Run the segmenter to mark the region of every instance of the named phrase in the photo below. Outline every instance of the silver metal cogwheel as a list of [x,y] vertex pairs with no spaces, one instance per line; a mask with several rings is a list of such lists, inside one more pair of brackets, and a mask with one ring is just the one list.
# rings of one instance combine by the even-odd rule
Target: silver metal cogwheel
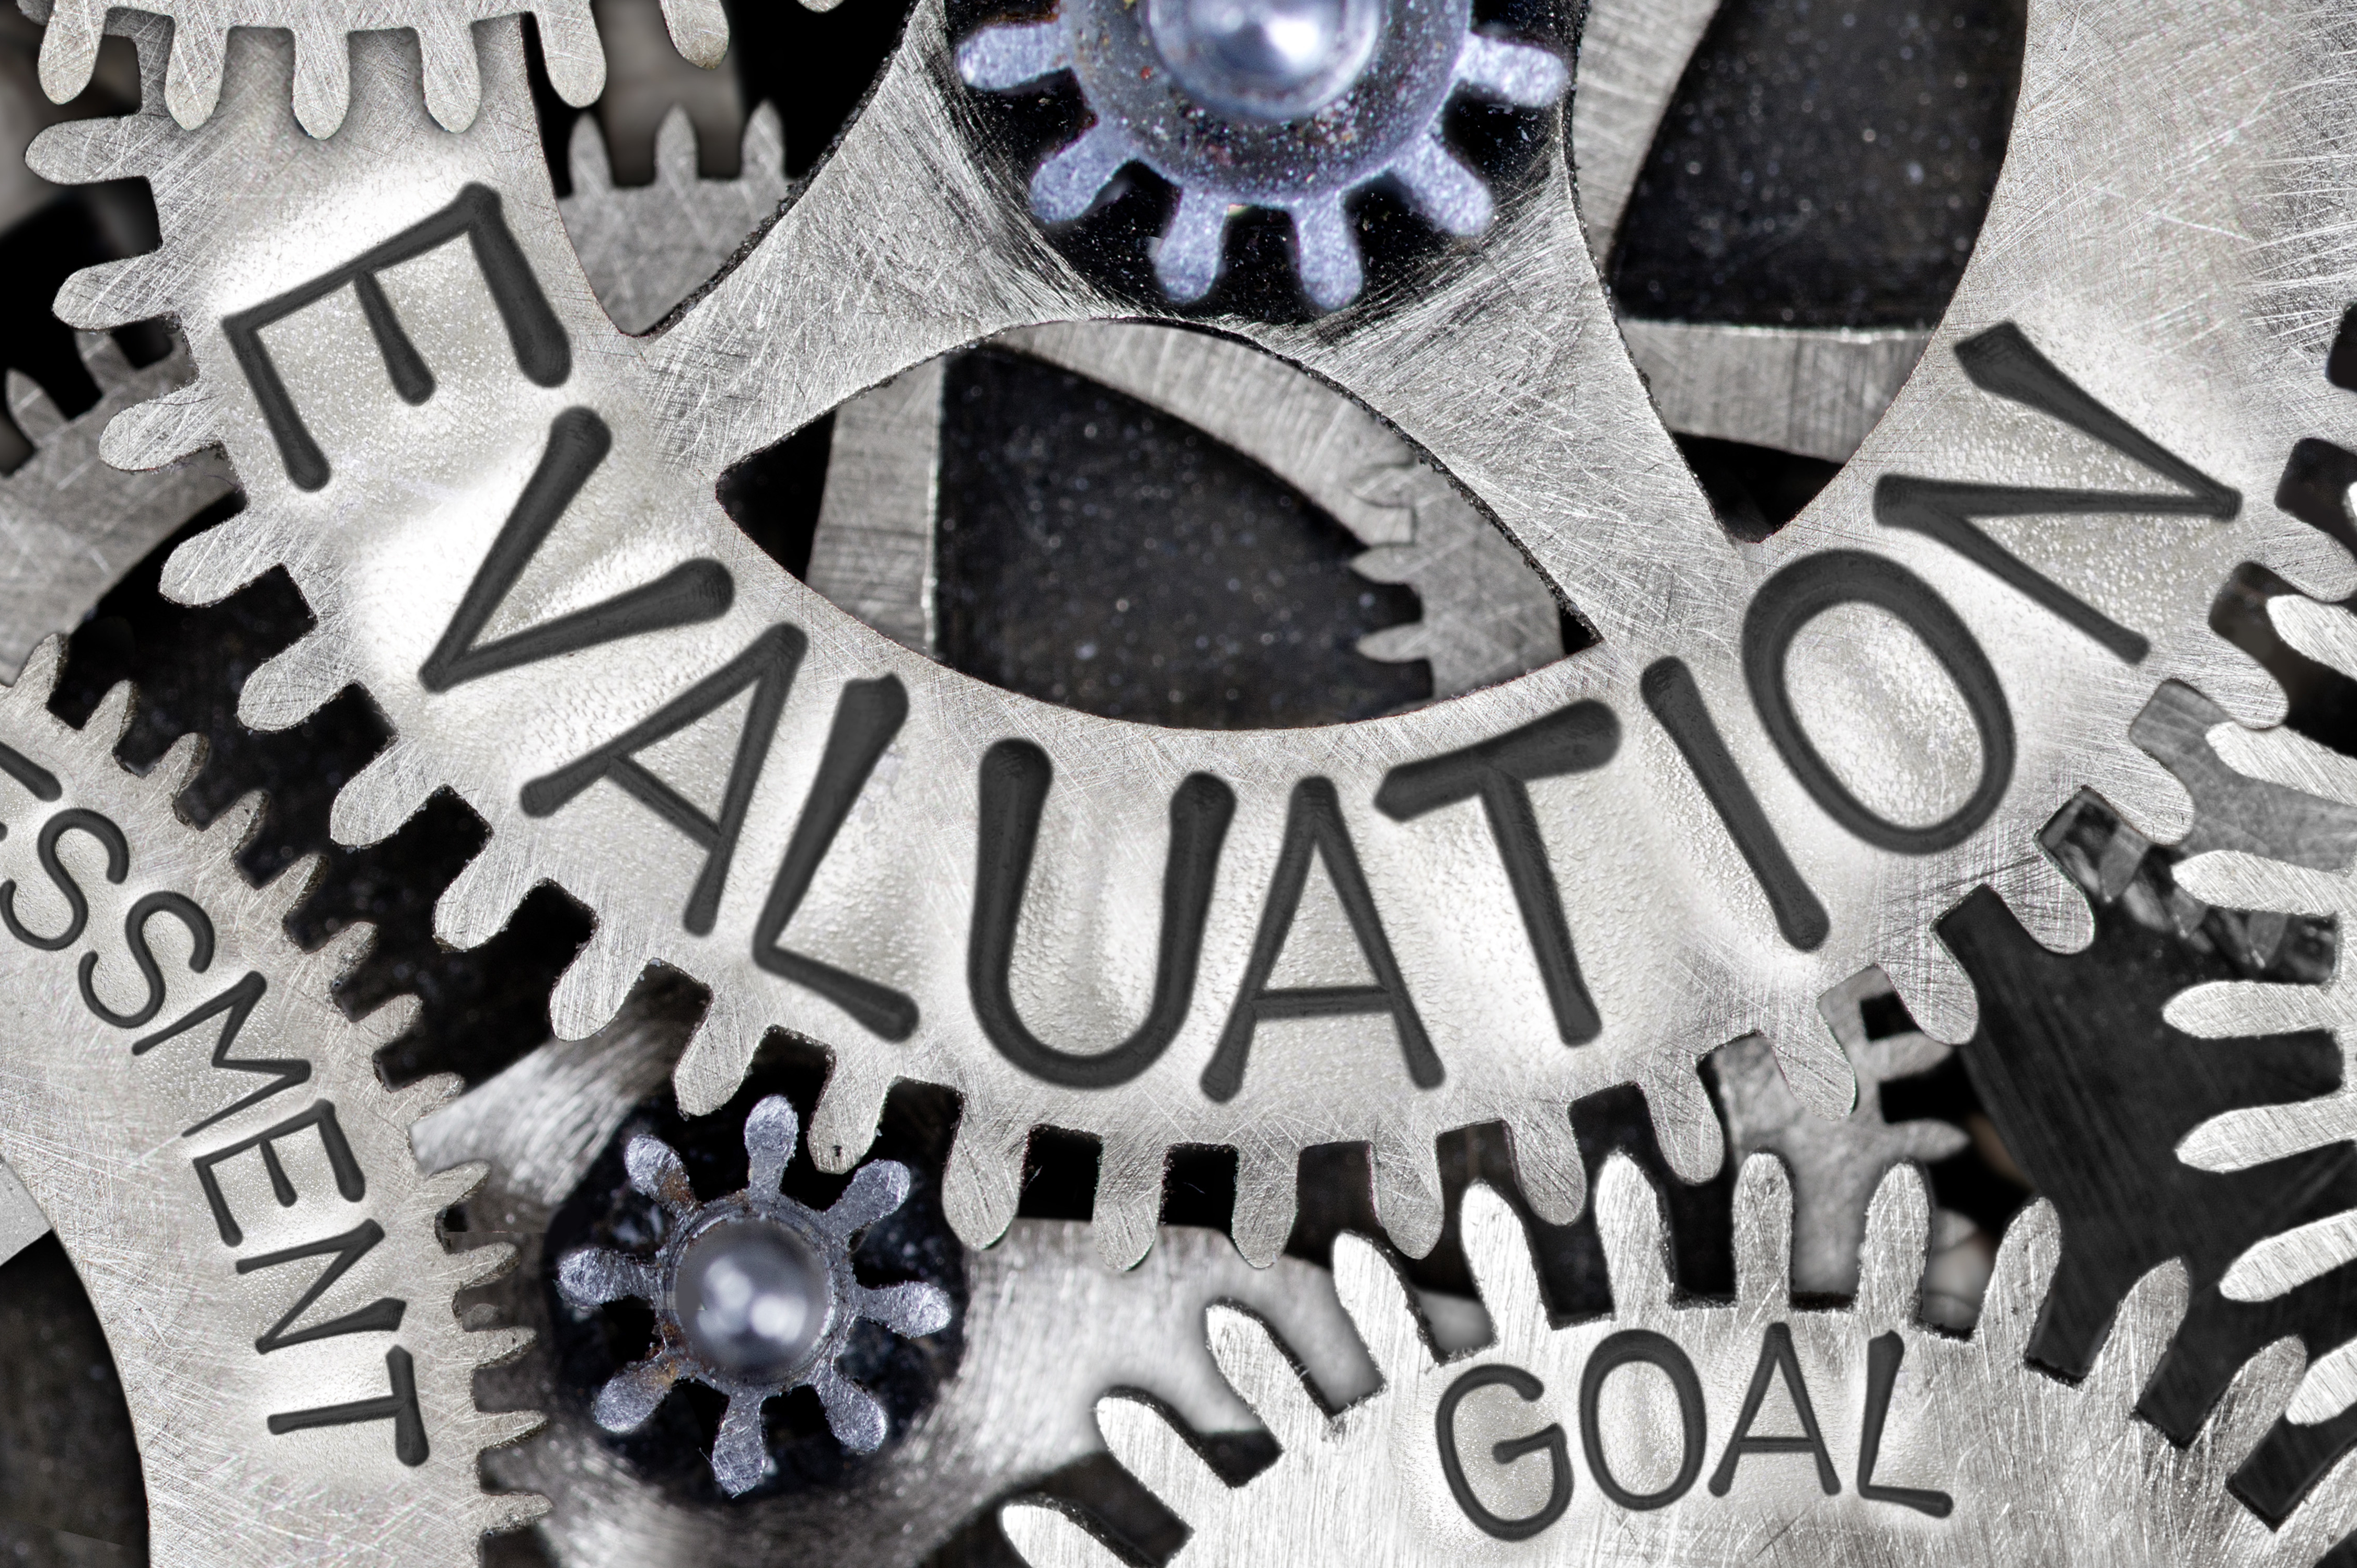
[[745,1191],[700,1204],[678,1153],[652,1135],[633,1138],[624,1156],[633,1187],[663,1206],[671,1229],[651,1261],[601,1249],[581,1249],[562,1260],[557,1283],[568,1301],[585,1309],[631,1295],[655,1308],[658,1341],[654,1354],[610,1380],[597,1397],[595,1418],[610,1432],[629,1432],[645,1423],[680,1378],[693,1379],[726,1395],[729,1401],[711,1457],[714,1477],[734,1497],[754,1488],[770,1467],[761,1413],[770,1399],[806,1385],[817,1392],[836,1438],[855,1453],[873,1453],[888,1434],[881,1404],[842,1374],[836,1364],[858,1319],[872,1320],[909,1338],[938,1332],[951,1321],[949,1296],[931,1283],[865,1287],[855,1277],[850,1258],[856,1235],[900,1207],[909,1192],[910,1174],[896,1161],[876,1161],[861,1168],[836,1204],[820,1212],[780,1194],[780,1184],[799,1141],[799,1119],[788,1100],[773,1095],[758,1103],[746,1122],[745,1145],[752,1165]]
[[1297,271],[1312,303],[1329,311],[1359,295],[1364,274],[1345,199],[1381,181],[1394,181],[1422,217],[1450,236],[1475,236],[1489,229],[1495,207],[1487,185],[1446,145],[1441,116],[1458,91],[1529,109],[1551,108],[1569,83],[1566,64],[1546,49],[1473,32],[1469,0],[1070,0],[1048,21],[988,25],[964,40],[955,57],[963,79],[981,91],[1008,91],[1070,70],[1096,118],[1090,129],[1042,162],[1029,184],[1032,212],[1050,225],[1082,217],[1124,165],[1141,161],[1178,188],[1178,199],[1155,250],[1155,277],[1168,297],[1184,304],[1202,299],[1218,277],[1228,220],[1244,207],[1283,211],[1292,219]]

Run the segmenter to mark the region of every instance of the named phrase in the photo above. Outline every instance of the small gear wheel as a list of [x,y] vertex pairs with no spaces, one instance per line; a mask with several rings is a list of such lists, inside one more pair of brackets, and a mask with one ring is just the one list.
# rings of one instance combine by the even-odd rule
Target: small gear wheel
[[570,1304],[586,1310],[625,1297],[642,1298],[654,1307],[658,1339],[653,1354],[611,1379],[597,1396],[594,1416],[608,1432],[624,1433],[642,1426],[682,1377],[724,1393],[728,1402],[710,1459],[715,1478],[733,1497],[754,1488],[770,1467],[761,1412],[770,1399],[806,1385],[817,1391],[835,1437],[855,1453],[873,1453],[888,1435],[884,1408],[836,1368],[857,1321],[870,1320],[909,1338],[936,1333],[951,1321],[950,1297],[931,1283],[863,1286],[852,1272],[852,1246],[857,1233],[899,1208],[909,1192],[910,1173],[896,1161],[876,1161],[863,1167],[833,1207],[819,1212],[780,1194],[780,1183],[800,1140],[799,1120],[788,1100],[773,1095],[757,1104],[744,1128],[750,1171],[743,1192],[700,1203],[679,1155],[662,1140],[644,1134],[631,1140],[624,1157],[633,1187],[662,1207],[669,1230],[651,1260],[593,1247],[573,1251],[560,1264],[558,1286]]
[[1003,92],[1070,70],[1096,117],[1093,126],[1041,162],[1028,188],[1033,214],[1050,225],[1082,217],[1125,164],[1141,161],[1179,189],[1178,203],[1155,249],[1155,276],[1163,292],[1179,304],[1203,299],[1218,276],[1229,217],[1248,206],[1286,212],[1292,220],[1296,266],[1308,297],[1321,310],[1335,310],[1359,295],[1364,275],[1345,199],[1382,180],[1394,183],[1424,219],[1451,236],[1475,236],[1489,229],[1495,205],[1486,184],[1445,142],[1442,116],[1458,91],[1523,108],[1548,109],[1561,98],[1570,80],[1564,62],[1544,48],[1475,33],[1469,0],[1416,0],[1387,8],[1372,0],[1069,0],[1050,20],[985,26],[959,46],[956,65],[969,86]]

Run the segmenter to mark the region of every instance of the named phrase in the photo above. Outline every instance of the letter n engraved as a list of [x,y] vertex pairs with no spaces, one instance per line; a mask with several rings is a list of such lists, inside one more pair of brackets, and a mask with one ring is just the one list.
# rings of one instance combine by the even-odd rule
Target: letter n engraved
[[379,281],[379,274],[466,235],[504,326],[521,371],[538,386],[558,387],[570,374],[570,349],[565,333],[503,217],[500,196],[485,186],[470,183],[449,206],[333,271],[223,319],[223,328],[274,437],[289,478],[302,490],[318,490],[332,476],[328,458],[305,424],[261,336],[262,330],[352,285],[397,393],[413,405],[424,403],[436,390],[432,374],[402,328]]

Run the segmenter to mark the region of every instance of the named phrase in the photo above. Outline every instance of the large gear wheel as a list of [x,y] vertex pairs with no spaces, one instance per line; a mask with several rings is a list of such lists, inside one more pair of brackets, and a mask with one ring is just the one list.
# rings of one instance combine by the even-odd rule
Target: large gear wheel
[[[1914,1314],[1930,1208],[1919,1176],[1905,1167],[1886,1177],[1869,1210],[1858,1298],[1843,1310],[1797,1308],[1789,1293],[1790,1190],[1772,1155],[1747,1163],[1737,1190],[1737,1297],[1731,1304],[1675,1304],[1657,1197],[1632,1165],[1610,1165],[1598,1184],[1598,1220],[1618,1299],[1609,1317],[1553,1328],[1512,1212],[1487,1190],[1469,1195],[1467,1244],[1497,1332],[1479,1351],[1437,1357],[1381,1252],[1359,1240],[1337,1248],[1337,1288],[1384,1377],[1383,1391],[1331,1415],[1264,1325],[1235,1309],[1211,1308],[1209,1337],[1225,1374],[1278,1438],[1282,1455],[1240,1487],[1222,1477],[1148,1404],[1112,1396],[1098,1410],[1114,1453],[1192,1528],[1181,1568],[1265,1561],[1502,1562],[1523,1560],[1534,1541],[1551,1559],[1704,1563],[2117,1564],[2124,1568],[2223,1563],[2309,1568],[2357,1521],[2357,1463],[2346,1461],[2275,1530],[2228,1492],[2227,1479],[2281,1411],[2303,1362],[2296,1341],[2278,1342],[2247,1366],[2204,1429],[2182,1450],[2135,1416],[2134,1404],[2185,1307],[2182,1269],[2160,1267],[2131,1292],[2087,1380],[2070,1385],[2023,1359],[2061,1241],[2051,1208],[2032,1208],[2005,1238],[1982,1324],[1968,1341],[1926,1330]],[[1018,1501],[1005,1517],[1009,1535],[1035,1568],[1111,1568],[1121,1561],[1062,1509]]]
[[[526,113],[514,24],[476,30],[489,113],[463,135],[421,136],[419,60],[393,37],[357,38],[352,125],[320,143],[289,121],[287,48],[259,35],[231,48],[221,113],[193,132],[161,114],[47,132],[35,156],[54,178],[148,177],[167,238],[158,256],[82,275],[60,309],[90,328],[172,311],[188,332],[198,382],[116,419],[104,451],[135,467],[223,443],[250,507],[174,557],[167,590],[207,601],[283,563],[319,625],[246,685],[243,715],[285,725],[357,680],[398,733],[338,805],[339,836],[374,839],[447,785],[491,824],[491,845],[445,897],[439,929],[460,946],[488,939],[533,885],[553,878],[597,912],[598,930],[553,1000],[560,1033],[596,1028],[651,961],[707,984],[714,1001],[676,1078],[684,1110],[717,1105],[772,1026],[827,1044],[834,1071],[810,1128],[823,1166],[856,1163],[896,1078],[942,1082],[965,1097],[947,1203],[969,1241],[1004,1231],[1033,1127],[1098,1136],[1097,1235],[1114,1263],[1150,1246],[1166,1151],[1179,1144],[1236,1149],[1238,1244],[1264,1262],[1284,1243],[1303,1148],[1368,1141],[1385,1226],[1414,1254],[1440,1233],[1436,1134],[1503,1121],[1533,1204],[1559,1221],[1585,1206],[1566,1106],[1614,1084],[1641,1085],[1673,1166],[1691,1178],[1717,1166],[1721,1141],[1693,1063],[1731,1037],[1760,1032],[1804,1106],[1846,1113],[1854,1079],[1816,1010],[1826,990],[1877,962],[1932,1038],[1968,1034],[1974,1000],[1931,923],[1975,884],[1991,883],[2050,945],[2084,937],[2084,902],[2035,847],[2035,832],[2084,783],[2158,839],[2182,831],[2184,791],[2127,738],[2158,682],[2185,680],[2246,720],[2279,711],[2272,682],[2202,623],[2230,565],[2255,558],[2323,593],[2350,576],[2336,548],[2263,499],[2293,442],[2335,417],[2283,345],[2327,336],[2343,304],[2330,274],[2250,270],[2315,229],[2316,183],[2266,149],[2316,142],[2305,82],[2328,24],[2257,13],[2218,31],[2198,72],[2165,47],[2159,20],[2055,5],[2035,24],[2016,153],[1975,262],[1915,377],[1855,461],[1798,521],[1758,545],[1718,531],[1647,407],[1594,283],[1556,150],[1507,193],[1486,242],[1424,256],[1425,284],[1308,325],[1221,316],[1219,325],[1351,391],[1469,489],[1601,641],[1534,675],[1377,724],[1214,736],[1090,721],[965,682],[855,626],[758,555],[710,499],[719,472],[862,389],[961,343],[1046,319],[1138,314],[1039,245],[1010,148],[987,140],[949,75],[945,19],[922,6],[869,106],[802,198],[720,284],[659,338],[623,339],[598,311],[566,248]],[[2202,329],[2151,338],[2153,256],[2203,286],[2176,302]],[[307,242],[261,252],[253,235],[300,231]],[[2118,224],[2169,208],[2128,243]]]
[[280,924],[312,880],[305,865],[258,889],[239,875],[231,858],[259,816],[258,800],[199,833],[176,819],[171,802],[202,759],[193,740],[137,778],[109,756],[132,702],[120,687],[79,732],[43,710],[62,651],[51,639],[0,697],[0,919],[8,1051],[0,1064],[0,1154],[70,1254],[104,1328],[137,1432],[149,1511],[148,1551],[155,1563],[475,1563],[484,1532],[521,1524],[546,1506],[537,1497],[485,1494],[475,1475],[479,1455],[532,1431],[537,1416],[481,1414],[469,1389],[474,1370],[522,1348],[512,1331],[468,1332],[451,1308],[455,1293],[510,1262],[505,1250],[453,1257],[440,1242],[436,1218],[483,1178],[480,1165],[422,1177],[408,1149],[409,1124],[451,1092],[446,1080],[388,1094],[374,1079],[371,1053],[406,1028],[413,1009],[389,1006],[353,1025],[329,1000],[329,988],[370,940],[363,926],[313,955],[294,947]]

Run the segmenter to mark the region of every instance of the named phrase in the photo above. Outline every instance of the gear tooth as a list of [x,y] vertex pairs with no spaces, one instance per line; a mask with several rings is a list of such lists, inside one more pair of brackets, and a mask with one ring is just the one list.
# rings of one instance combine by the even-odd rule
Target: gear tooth
[[1512,1351],[1544,1343],[1549,1328],[1549,1316],[1539,1291],[1534,1262],[1523,1229],[1504,1199],[1486,1185],[1477,1184],[1466,1191],[1459,1208],[1460,1240],[1478,1294],[1493,1325],[1496,1344]]
[[783,170],[787,148],[780,116],[774,103],[764,99],[748,116],[740,143],[740,168],[748,173],[757,169],[766,174]]
[[2051,1202],[2034,1199],[2011,1223],[2002,1240],[1983,1302],[1983,1309],[1975,1341],[1993,1366],[2008,1370],[2023,1361],[2060,1255],[2061,1224]]
[[[494,1533],[521,1529],[549,1514],[552,1505],[546,1497],[533,1493],[480,1493],[476,1507],[481,1531]],[[474,1424],[472,1439],[482,1450],[510,1446],[543,1430],[547,1419],[537,1412],[522,1411],[485,1414]]]
[[[203,831],[208,844],[218,844],[221,859],[231,860],[242,854],[258,832],[265,811],[265,799],[260,790],[252,790],[221,811]],[[314,855],[310,859],[316,864],[320,857]]]
[[1028,1568],[1126,1568],[1126,1560],[1107,1548],[1060,1506],[1047,1501],[1019,1500],[1004,1505],[997,1515],[1001,1528]]
[[2259,781],[2277,784],[2345,805],[2357,805],[2357,762],[2288,729],[2253,731],[2232,724],[2212,727],[2207,737],[2219,759],[2239,773]]
[[960,75],[968,85],[983,91],[1009,91],[1071,66],[1069,36],[1060,18],[1041,22],[995,25],[981,28],[958,48],[955,58]]
[[465,23],[448,20],[433,25],[420,25],[416,30],[423,57],[424,95],[429,115],[445,129],[457,134],[470,128],[480,108],[481,81],[471,34]]
[[1262,1269],[1271,1266],[1281,1253],[1294,1228],[1297,1210],[1298,1151],[1291,1150],[1268,1151],[1255,1146],[1238,1148],[1237,1191],[1231,1219],[1231,1233],[1238,1251],[1252,1267]]
[[1519,1189],[1542,1222],[1559,1227],[1576,1222],[1587,1207],[1586,1173],[1576,1133],[1566,1110],[1544,1104],[1507,1122],[1508,1138]]
[[[315,852],[296,859],[256,890],[264,917],[283,924],[317,886],[326,870],[326,856]],[[254,804],[253,822],[259,825],[263,799],[258,792],[246,798]]]
[[250,584],[278,563],[278,553],[269,526],[259,511],[245,511],[181,543],[167,560],[158,586],[165,599],[185,606],[211,605]]
[[2124,822],[2148,840],[2164,844],[2180,842],[2192,828],[2195,813],[2193,800],[2183,783],[2162,764],[2139,749],[2118,746],[2103,749],[2088,771],[2085,782],[2115,808]]
[[593,1404],[593,1419],[608,1433],[626,1433],[640,1427],[671,1391],[679,1371],[669,1357],[660,1354],[615,1374],[600,1390]]
[[1099,121],[1071,144],[1049,156],[1036,170],[1029,187],[1029,202],[1036,216],[1044,223],[1054,224],[1076,220],[1092,208],[1101,191],[1130,156],[1130,148],[1119,131],[1108,121]]
[[1886,961],[1885,970],[1900,1000],[1922,1034],[1935,1042],[1954,1047],[1969,1040],[1977,1026],[1978,999],[1969,977],[1944,944],[1932,940],[1921,944],[1904,958]]
[[69,422],[46,392],[27,374],[10,368],[4,378],[9,414],[20,433],[35,446],[43,446]]
[[1617,1152],[1604,1165],[1595,1198],[1597,1222],[1617,1317],[1633,1326],[1645,1326],[1670,1310],[1672,1283],[1667,1238],[1659,1197],[1635,1163]]
[[1230,206],[1224,193],[1183,188],[1178,206],[1156,246],[1155,278],[1169,299],[1189,304],[1208,295],[1219,274]]
[[178,736],[145,777],[148,787],[167,802],[176,799],[200,773],[206,762],[210,747],[205,736],[192,732]]
[[1545,48],[1469,32],[1456,69],[1456,81],[1469,92],[1523,108],[1547,108],[1558,102],[1570,85],[1570,73],[1564,61]]
[[2299,1395],[2306,1393],[2309,1380],[2301,1377],[2307,1359],[2302,1341],[2296,1335],[2280,1337],[2261,1349],[2240,1368],[2191,1445],[2194,1454],[2206,1461],[2212,1473],[2222,1478],[2239,1469],[2281,1416],[2289,1413],[2296,1423],[2303,1418],[2287,1410],[2287,1402],[2296,1412]]
[[1819,1016],[1796,1020],[1768,1036],[1769,1044],[1786,1088],[1804,1109],[1828,1121],[1840,1122],[1851,1114],[1857,1105],[1857,1090],[1855,1069]]
[[1379,1140],[1372,1148],[1374,1208],[1389,1239],[1405,1255],[1419,1259],[1429,1254],[1445,1230],[1446,1209],[1435,1142],[1430,1136]]
[[1155,1140],[1109,1134],[1102,1141],[1092,1221],[1101,1259],[1108,1269],[1123,1273],[1142,1262],[1156,1240],[1163,1190],[1167,1151]]
[[[471,1248],[457,1255],[460,1264],[453,1290],[483,1285],[513,1271],[520,1256],[517,1247],[506,1242],[490,1242]],[[482,1351],[486,1362],[515,1354],[531,1343],[534,1332],[527,1326],[470,1332],[467,1342],[470,1349]]]
[[306,133],[316,139],[330,138],[343,124],[349,106],[350,88],[350,41],[337,19],[326,16],[317,27],[296,27],[292,105],[297,123]]
[[307,956],[307,984],[319,995],[330,994],[366,957],[374,946],[375,931],[372,922],[360,921],[347,925],[332,935],[319,949]]
[[1878,1331],[1897,1331],[1912,1327],[1917,1321],[1918,1301],[1926,1262],[1926,1241],[1932,1218],[1929,1198],[1921,1175],[1912,1165],[1901,1164],[1885,1173],[1870,1201],[1859,1258],[1859,1283],[1854,1311],[1866,1327]]
[[1639,1085],[1646,1099],[1658,1144],[1673,1173],[1689,1184],[1706,1181],[1718,1173],[1724,1159],[1726,1134],[1693,1064],[1683,1058],[1657,1063]]
[[264,731],[286,730],[317,711],[357,679],[341,640],[318,627],[257,667],[248,677],[239,697],[238,718],[249,727]]
[[586,0],[541,0],[533,8],[539,25],[544,61],[551,84],[565,102],[576,108],[589,106],[602,95],[608,72],[603,48]]
[[[716,989],[711,1002],[687,1042],[673,1072],[674,1093],[683,1110],[691,1115],[710,1113],[733,1097],[767,1032],[766,1016],[749,1006],[750,998]],[[617,1008],[637,977],[634,971],[612,998]]]
[[1494,218],[1494,199],[1479,176],[1458,158],[1437,132],[1415,139],[1404,148],[1390,170],[1405,189],[1413,207],[1434,226],[1455,237],[1472,237],[1487,231]]
[[2295,650],[2345,675],[2357,679],[2357,618],[2344,608],[2299,596],[2279,595],[2266,600],[2268,617],[2278,636]]
[[1789,1312],[1792,1252],[1792,1193],[1790,1174],[1777,1155],[1759,1152],[1745,1161],[1738,1175],[1734,1198],[1733,1243],[1738,1304],[1752,1317],[1780,1317]]
[[[465,1079],[454,1072],[428,1074],[392,1092],[398,1114],[410,1122],[423,1121],[452,1103],[465,1092]],[[371,1014],[355,1030],[365,1030],[359,1043],[373,1054],[381,1036],[385,1043],[399,1037],[417,1015],[414,997],[401,997],[390,1001]],[[485,1161],[468,1161],[436,1174],[436,1180],[447,1179],[458,1188],[457,1195],[438,1204],[442,1208],[465,1200],[489,1178],[490,1167]],[[380,1025],[387,1011],[407,1015]],[[414,1004],[404,1010],[398,1004],[406,1000]]]
[[970,1247],[986,1247],[997,1241],[1011,1222],[1019,1198],[1020,1180],[1026,1142],[1022,1131],[979,1123],[971,1101],[956,1135],[942,1179],[942,1208],[953,1231]]
[[2191,896],[2208,904],[2241,910],[2263,910],[2319,918],[2337,918],[2350,913],[2352,882],[2346,875],[2299,866],[2242,851],[2222,850],[2193,856],[2171,868],[2172,880]]
[[63,104],[81,93],[88,85],[93,74],[105,11],[98,0],[55,0],[43,36],[38,59],[38,77],[44,91],[52,102]]
[[47,128],[34,137],[26,154],[27,166],[39,177],[59,185],[82,185],[146,176],[155,168],[161,128],[144,115],[121,118],[70,121]]
[[101,436],[100,455],[110,466],[130,471],[149,471],[168,466],[219,441],[214,399],[210,387],[199,381],[124,409],[112,419]]
[[1362,264],[1351,223],[1338,196],[1291,209],[1297,269],[1308,297],[1322,312],[1337,309],[1356,298],[1363,285]]
[[672,41],[682,57],[692,64],[707,69],[721,67],[728,47],[730,35],[728,18],[718,0],[662,0],[662,9]]
[[1304,1373],[1282,1348],[1270,1327],[1252,1313],[1223,1303],[1213,1303],[1206,1312],[1206,1327],[1211,1353],[1222,1375],[1287,1452],[1309,1448],[1323,1437],[1329,1423],[1306,1385]]
[[388,839],[423,809],[438,786],[420,747],[396,736],[343,786],[331,805],[328,825],[330,836],[340,844],[363,847]]
[[[609,916],[599,919],[588,939],[556,982],[549,1000],[549,1015],[553,1031],[559,1039],[584,1039],[615,1018],[647,966],[647,959],[619,920]],[[709,1027],[709,1014],[698,1032]]]
[[1101,1399],[1095,1406],[1098,1424],[1108,1449],[1116,1462],[1156,1495],[1157,1500],[1181,1519],[1200,1519],[1213,1511],[1229,1488],[1220,1477],[1161,1412],[1143,1401],[1116,1395]]
[[1392,1263],[1374,1244],[1354,1234],[1345,1233],[1335,1238],[1331,1256],[1334,1286],[1340,1304],[1384,1382],[1393,1387],[1407,1386],[1433,1363],[1411,1294]]
[[[861,1455],[876,1452],[888,1434],[888,1421],[881,1405],[867,1390],[842,1376],[838,1369],[825,1368],[813,1384],[823,1404],[831,1431],[845,1450]],[[716,1467],[719,1453],[716,1447]]]
[[196,130],[210,118],[217,105],[221,86],[227,38],[226,31],[216,29],[184,15],[176,17],[170,59],[166,76],[166,102],[176,123],[185,131]]
[[2131,1412],[2170,1344],[2184,1316],[2190,1292],[2184,1263],[2171,1259],[2144,1274],[2124,1297],[2083,1387],[2083,1395],[2123,1418]]
[[446,944],[463,950],[479,946],[502,929],[538,878],[528,849],[515,842],[515,835],[494,834],[489,845],[458,873],[437,901],[435,918],[436,935]]
[[74,335],[77,356],[102,394],[111,393],[124,387],[136,373],[118,343],[108,333],[79,331]]
[[120,745],[132,721],[135,693],[133,683],[123,680],[111,686],[102,697],[81,732],[85,739],[98,748],[112,752]]
[[881,1287],[856,1287],[855,1304],[859,1316],[909,1339],[935,1335],[948,1326],[954,1314],[948,1294],[932,1284],[914,1283]]
[[655,184],[681,190],[692,188],[698,180],[698,139],[683,105],[673,104],[658,126],[654,148]]
[[614,188],[610,159],[599,122],[594,113],[584,113],[575,120],[568,144],[568,165],[572,187],[576,197],[593,193],[603,194]]
[[856,1068],[838,1056],[812,1116],[806,1140],[813,1159],[820,1170],[836,1174],[851,1169],[873,1145],[888,1090],[889,1077],[863,1056]]
[[[2335,1348],[2319,1358],[2300,1380],[2284,1415],[2296,1424],[2315,1425],[2329,1421],[2357,1405],[2357,1340]],[[2233,1462],[2239,1467],[2239,1458]]]
[[2294,1033],[2315,1028],[2334,1028],[2340,1022],[2334,992],[2299,983],[2231,981],[2204,983],[2177,993],[2163,1008],[2163,1019],[2169,1026],[2200,1038],[2229,1038]]
[[2071,953],[2083,951],[2095,937],[2094,915],[2085,892],[2044,854],[2033,854],[2014,861],[1991,880],[1991,885],[2027,932],[2050,952]]
[[63,663],[66,641],[62,635],[52,633],[40,640],[27,656],[14,682],[6,688],[10,703],[38,710],[44,709],[53,692]]
[[[2236,1257],[2219,1283],[2221,1294],[2233,1302],[2257,1302],[2276,1299],[2357,1258],[2357,1210],[2343,1210],[2260,1240]],[[2189,1151],[2191,1136],[2179,1145],[2179,1159],[2198,1169],[2232,1171],[2249,1168],[2316,1147],[2352,1138],[2344,1103],[2342,1124],[2332,1133],[2283,1138],[2280,1154],[2265,1154],[2245,1144],[2213,1163],[2193,1158]]]

